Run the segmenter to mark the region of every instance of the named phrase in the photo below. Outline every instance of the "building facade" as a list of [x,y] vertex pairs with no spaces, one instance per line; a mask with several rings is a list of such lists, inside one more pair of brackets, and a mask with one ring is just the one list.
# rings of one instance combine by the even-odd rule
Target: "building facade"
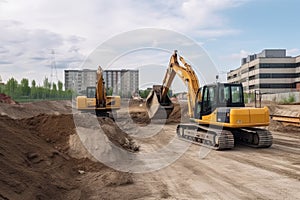
[[259,90],[264,93],[276,93],[293,91],[300,90],[300,56],[294,57],[286,56],[286,49],[267,49],[258,54],[251,55],[241,60],[241,66],[238,68],[229,72],[227,75],[227,82],[232,83],[243,83],[244,92],[250,93],[256,91],[254,90]]
[[97,78],[96,70],[84,69],[82,70],[67,70],[63,71],[66,73],[64,74],[65,80],[65,88],[66,90],[70,89],[74,91],[78,94],[80,94],[85,95],[87,86],[88,87],[97,85],[96,84]]
[[131,97],[134,93],[138,91],[139,87],[139,71],[137,70],[133,70],[124,69],[120,70],[104,70],[104,72],[103,77],[106,84],[106,88],[112,90],[113,94],[115,95],[119,95],[123,97]]
[[[105,84],[106,88],[111,91],[115,95],[119,95],[123,97],[130,97],[138,90],[139,86],[139,70],[131,70],[124,69],[120,70],[103,70],[103,77]],[[65,70],[65,89],[71,89],[78,94],[85,95],[86,88],[90,86],[96,86],[97,80],[97,70],[82,69],[84,70]]]

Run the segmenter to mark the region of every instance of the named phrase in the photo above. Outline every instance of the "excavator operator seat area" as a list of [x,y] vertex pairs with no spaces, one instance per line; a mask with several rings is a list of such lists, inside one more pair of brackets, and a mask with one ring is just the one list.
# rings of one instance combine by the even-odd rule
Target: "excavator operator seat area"
[[205,85],[197,95],[202,95],[202,101],[200,102],[196,102],[195,107],[195,117],[200,118],[203,116],[211,114],[212,112],[218,108],[223,107],[245,107],[244,100],[243,92],[243,88],[241,84],[223,83],[215,83],[217,84]]
[[86,92],[86,94],[87,98],[95,98],[96,96],[96,87],[87,87]]

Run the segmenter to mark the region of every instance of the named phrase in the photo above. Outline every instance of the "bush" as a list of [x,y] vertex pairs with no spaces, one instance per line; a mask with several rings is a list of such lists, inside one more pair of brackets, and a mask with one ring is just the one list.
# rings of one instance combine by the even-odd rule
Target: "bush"
[[293,94],[289,94],[289,97],[288,98],[284,98],[283,101],[284,104],[288,104],[296,102],[295,101],[295,95]]

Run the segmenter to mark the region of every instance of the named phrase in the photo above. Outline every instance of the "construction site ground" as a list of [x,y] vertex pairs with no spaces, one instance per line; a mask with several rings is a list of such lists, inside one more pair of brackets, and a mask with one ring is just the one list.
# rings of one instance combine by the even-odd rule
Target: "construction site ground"
[[[268,128],[273,134],[273,146],[265,149],[258,149],[236,144],[234,149],[222,151],[209,151],[206,156],[201,156],[201,146],[191,144],[181,157],[166,167],[145,173],[139,173],[121,172],[96,161],[82,146],[78,139],[70,101],[45,101],[32,103],[16,104],[0,103],[0,199],[159,199],[300,199],[300,134],[299,127],[289,126],[284,126],[279,122],[272,122]],[[126,151],[138,154],[162,148],[172,140],[176,140],[175,132],[177,124],[181,121],[181,112],[186,113],[186,105],[176,107],[170,118],[160,131],[152,137],[140,139],[131,134],[129,120],[133,120],[136,126],[144,127],[151,122],[145,110],[145,106],[139,102],[127,104],[123,102],[123,105],[129,105],[129,109],[120,110],[119,126],[125,126],[120,128],[113,120],[100,118],[98,120],[109,141]],[[277,110],[300,112],[299,105],[277,105],[270,102],[265,103],[273,114]],[[129,118],[121,116],[128,111],[130,112]],[[91,128],[89,124],[85,124],[86,129]],[[153,166],[158,163],[153,158]],[[188,117],[183,113],[183,119]],[[161,122],[156,124],[161,127]]]

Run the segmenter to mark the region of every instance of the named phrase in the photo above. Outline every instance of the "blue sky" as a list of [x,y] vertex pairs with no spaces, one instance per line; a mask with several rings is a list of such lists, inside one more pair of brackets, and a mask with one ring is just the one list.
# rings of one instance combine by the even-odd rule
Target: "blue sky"
[[[300,39],[299,41],[300,28],[297,24],[297,16],[299,15],[300,1],[294,0],[282,1],[284,0],[263,0],[259,1],[250,1],[238,7],[229,9],[222,12],[222,15],[227,18],[230,27],[237,29],[240,33],[223,36],[207,42],[203,45],[215,60],[218,66],[221,70],[225,70],[238,66],[240,63],[239,59],[234,59],[241,55],[249,53],[257,53],[266,48],[283,48],[288,50],[288,54],[292,56],[300,55],[299,46],[300,48]],[[230,60],[227,56],[227,55],[231,55]]]
[[[294,0],[170,0],[161,1],[157,0],[152,1],[140,0],[104,0],[76,1],[66,0],[62,1],[30,0],[26,1],[10,0],[0,0],[0,25],[1,29],[0,36],[0,75],[5,82],[12,76],[20,80],[23,76],[41,83],[45,76],[50,77],[52,50],[54,50],[58,79],[63,80],[63,69],[85,68],[84,62],[99,45],[119,34],[141,28],[158,28],[172,30],[188,37],[205,49],[224,79],[226,72],[239,66],[241,58],[251,53],[257,53],[266,48],[287,48],[288,55],[295,56],[300,55],[300,46],[299,41],[300,29],[297,23],[300,1]],[[144,63],[153,63],[164,66],[168,63],[170,55],[164,54],[155,63],[154,57]],[[163,72],[156,76],[157,72],[146,74],[154,77],[154,82],[160,82]],[[128,60],[124,59],[124,67],[128,64]],[[140,85],[144,84],[142,76]],[[135,63],[132,57],[129,62]]]

